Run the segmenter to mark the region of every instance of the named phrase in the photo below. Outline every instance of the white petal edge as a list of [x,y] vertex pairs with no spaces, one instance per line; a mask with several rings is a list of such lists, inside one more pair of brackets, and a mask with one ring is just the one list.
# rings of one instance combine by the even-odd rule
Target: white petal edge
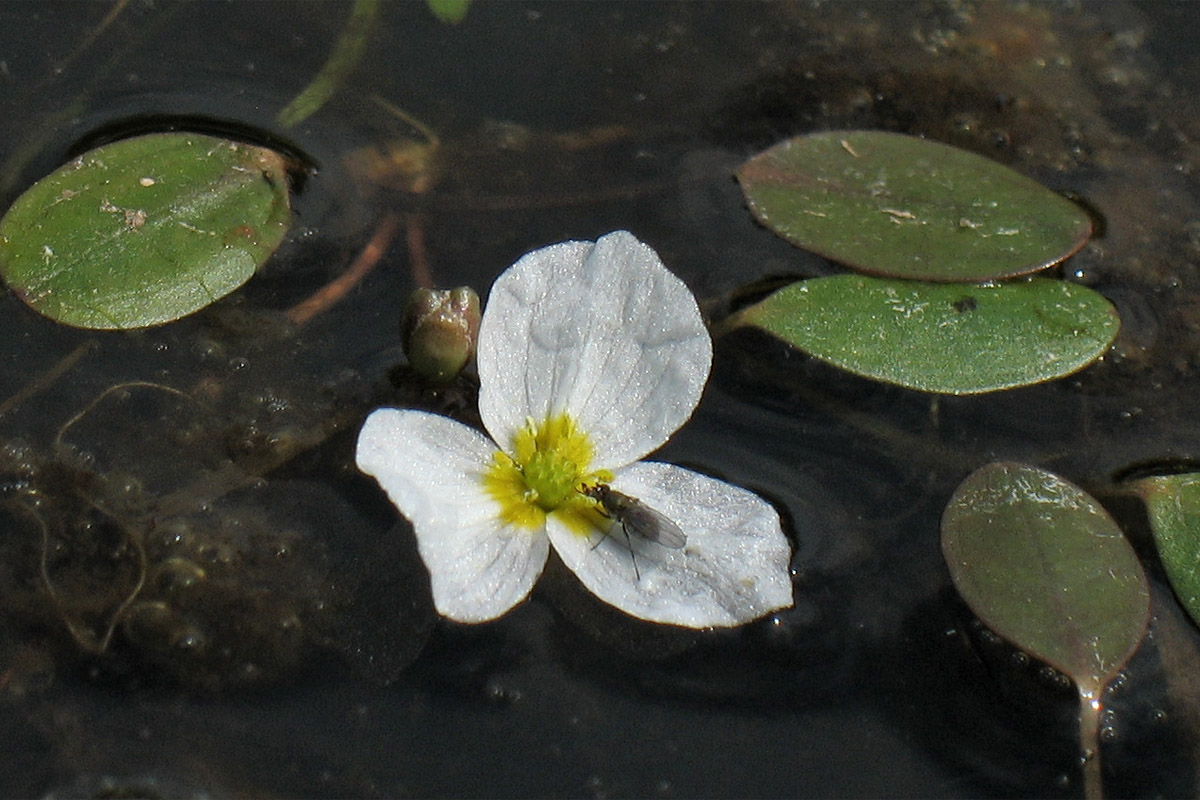
[[671,549],[635,538],[632,545],[640,578],[636,577],[630,551],[619,525],[605,537],[597,531],[590,540],[573,533],[550,515],[547,528],[551,542],[564,562],[595,595],[636,618],[695,628],[737,626],[793,604],[789,545],[774,507],[750,491],[673,465],[655,462],[637,462],[618,472],[611,486],[640,500],[678,524],[689,539],[682,549]]
[[429,571],[435,606],[442,615],[461,622],[484,622],[501,616],[526,597],[540,575],[548,555],[548,541],[543,532],[506,527],[498,520],[498,504],[483,492],[481,478],[496,450],[495,444],[479,432],[446,417],[420,411],[383,408],[369,414],[359,434],[356,456],[358,468],[376,479],[400,512],[412,522],[422,560]]
[[594,443],[594,468],[616,468],[637,460],[661,446],[689,417],[698,403],[711,367],[712,343],[692,293],[682,281],[667,270],[655,252],[626,231],[616,231],[591,242],[564,242],[534,251],[517,260],[493,285],[480,327],[477,362],[481,381],[479,404],[484,425],[502,447],[509,448],[512,436],[531,416],[536,422],[561,412],[570,414]]

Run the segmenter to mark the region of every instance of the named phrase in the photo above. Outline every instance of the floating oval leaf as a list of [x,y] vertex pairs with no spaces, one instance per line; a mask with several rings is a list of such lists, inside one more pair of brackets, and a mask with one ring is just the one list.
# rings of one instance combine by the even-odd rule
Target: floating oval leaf
[[749,160],[736,173],[752,212],[763,225],[796,245],[865,272],[913,279],[975,282],[1029,273],[1055,264],[1080,249],[1091,233],[1091,220],[1080,207],[1029,178],[982,156],[932,141],[881,131],[828,131],[784,141]]
[[1074,485],[1049,472],[1027,465],[997,461],[970,474],[954,492],[942,518],[942,549],[957,590],[976,615],[994,632],[1072,677],[1083,692],[1095,698],[1138,647],[1149,620],[1149,589],[1144,573],[1134,551],[1113,520],[1096,501]]
[[0,222],[0,274],[16,294],[37,311],[57,321],[84,328],[119,329],[142,327],[172,321],[202,308],[240,287],[277,248],[291,222],[284,159],[274,151],[206,136],[184,133],[165,133],[126,139],[89,151],[36,183],[15,202]]
[[1120,327],[1114,307],[1102,296],[1082,286],[1041,278],[981,286],[896,280],[846,274],[794,283],[739,313],[733,324],[754,324],[818,358],[867,377],[925,391],[949,394],[973,394],[1032,384],[1067,375],[1091,363],[1106,351]]
[[1171,584],[1180,601],[1194,621],[1200,624],[1200,474],[1191,473],[1144,478],[1132,483],[1132,488],[1146,504],[1156,545]]

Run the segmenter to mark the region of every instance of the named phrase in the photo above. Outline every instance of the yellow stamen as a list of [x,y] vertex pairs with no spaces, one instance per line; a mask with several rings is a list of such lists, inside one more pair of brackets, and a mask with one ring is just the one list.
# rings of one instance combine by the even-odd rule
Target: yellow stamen
[[588,436],[581,431],[566,413],[550,417],[538,424],[532,418],[514,436],[509,455],[500,451],[495,454],[492,464],[482,477],[484,489],[500,506],[500,519],[508,524],[529,529],[542,529],[547,514],[554,513],[570,530],[588,536],[597,525],[595,503],[577,491],[581,485],[613,480],[608,470],[591,471],[593,448]]

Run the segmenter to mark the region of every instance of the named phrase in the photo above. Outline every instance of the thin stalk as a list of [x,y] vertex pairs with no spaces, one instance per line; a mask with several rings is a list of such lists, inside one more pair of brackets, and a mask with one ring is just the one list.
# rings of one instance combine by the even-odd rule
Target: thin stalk
[[1080,682],[1079,687],[1080,708],[1079,721],[1080,749],[1084,784],[1084,795],[1087,800],[1103,800],[1103,788],[1100,750],[1099,746],[1100,716],[1102,709],[1101,696],[1104,688],[1096,684]]
[[289,128],[298,124],[319,110],[345,81],[360,62],[368,38],[378,15],[379,0],[356,0],[346,23],[327,60],[313,80],[278,114],[276,120],[281,127]]
[[89,352],[96,346],[96,341],[88,341],[78,346],[48,369],[37,376],[20,390],[0,404],[0,418],[12,412],[23,403],[53,385],[68,372]]
[[286,312],[286,316],[295,326],[302,326],[313,318],[341,300],[371,272],[386,253],[399,226],[400,216],[392,211],[384,217],[377,227],[369,242],[344,272]]

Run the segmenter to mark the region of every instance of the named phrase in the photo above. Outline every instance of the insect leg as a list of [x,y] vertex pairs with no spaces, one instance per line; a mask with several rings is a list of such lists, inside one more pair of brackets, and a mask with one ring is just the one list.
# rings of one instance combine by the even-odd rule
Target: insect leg
[[622,521],[621,527],[627,541],[627,546],[629,550],[632,564],[635,572],[635,580],[640,583],[640,571],[636,562],[636,557],[629,532],[626,524]]
[[605,540],[611,536],[611,531],[614,526],[619,524],[627,542],[627,547],[630,553],[631,559],[635,573],[635,580],[640,582],[640,571],[636,562],[636,556],[632,544],[632,540],[626,525],[623,521],[617,521],[605,513],[605,517],[613,520],[613,524],[606,530],[602,531],[601,535],[590,548],[593,551],[599,547]]

